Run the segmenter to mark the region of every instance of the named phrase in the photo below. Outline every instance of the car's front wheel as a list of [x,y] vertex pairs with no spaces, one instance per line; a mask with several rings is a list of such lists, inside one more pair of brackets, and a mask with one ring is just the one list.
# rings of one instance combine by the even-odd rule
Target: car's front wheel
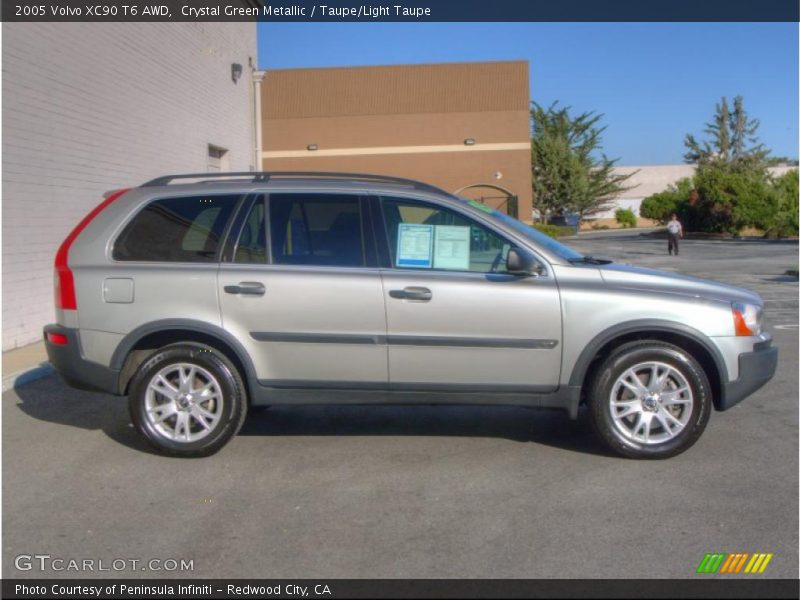
[[141,365],[131,384],[129,407],[133,424],[152,446],[163,453],[178,456],[192,457],[209,455],[220,449],[240,429],[247,411],[247,402],[245,388],[236,367],[222,354],[210,347],[198,344],[183,343],[167,346],[159,350]]
[[703,368],[690,354],[678,346],[658,341],[641,341],[625,344],[616,349],[600,366],[589,390],[590,415],[595,431],[610,447],[619,453],[632,458],[667,458],[683,452],[695,443],[705,429],[710,416],[712,401],[711,388]]

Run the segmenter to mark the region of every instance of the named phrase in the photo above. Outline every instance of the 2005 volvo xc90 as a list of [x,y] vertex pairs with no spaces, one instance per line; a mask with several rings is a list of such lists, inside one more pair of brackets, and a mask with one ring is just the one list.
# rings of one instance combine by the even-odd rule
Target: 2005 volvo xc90
[[129,397],[131,419],[140,433],[161,452],[182,456],[206,455],[218,450],[238,431],[250,406],[317,403],[440,403],[517,405],[564,409],[573,419],[585,403],[597,434],[615,450],[630,457],[663,458],[685,451],[705,430],[712,408],[726,410],[765,384],[773,376],[778,356],[769,335],[761,331],[762,301],[755,293],[723,284],[596,259],[582,255],[506,215],[422,183],[381,176],[308,173],[236,173],[221,177],[190,175],[161,177],[137,188],[113,193],[83,220],[61,245],[55,260],[56,323],[43,330],[50,361],[68,383]]

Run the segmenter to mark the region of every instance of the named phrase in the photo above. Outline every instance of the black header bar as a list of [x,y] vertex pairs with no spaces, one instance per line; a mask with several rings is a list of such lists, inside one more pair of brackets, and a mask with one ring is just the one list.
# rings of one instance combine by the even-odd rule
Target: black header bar
[[289,0],[282,2],[255,0],[204,0],[196,1],[154,0],[148,3],[132,0],[2,0],[2,21],[7,22],[77,21],[120,22],[264,21],[269,22],[606,22],[797,22],[800,18],[800,3],[795,0],[669,0],[658,2],[647,0],[390,0],[382,2],[370,0]]

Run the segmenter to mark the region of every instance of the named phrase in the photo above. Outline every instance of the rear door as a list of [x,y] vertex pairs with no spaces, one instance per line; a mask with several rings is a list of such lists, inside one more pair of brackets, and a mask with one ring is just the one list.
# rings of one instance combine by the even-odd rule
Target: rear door
[[389,268],[382,271],[386,307],[390,381],[392,389],[405,390],[426,389],[469,392],[485,390],[534,393],[552,391],[558,387],[561,358],[561,314],[558,288],[544,261],[541,276],[521,277],[505,273],[505,258],[512,244],[500,234],[463,213],[433,202],[401,197],[383,197],[381,202]]
[[254,362],[258,379],[262,385],[286,388],[384,388],[388,382],[387,353],[383,340],[386,331],[383,292],[375,255],[375,244],[371,229],[365,227],[366,199],[358,194],[274,192],[257,195],[252,199],[237,242],[228,259],[221,265],[218,279],[223,325],[243,343]]
[[[94,241],[83,237],[82,247],[73,253],[81,332],[86,358],[106,364],[123,335],[142,325],[169,319],[189,319],[220,325],[220,316],[217,289],[220,247],[229,223],[243,195],[239,193],[191,193],[162,193],[148,199],[128,219],[114,240],[109,257],[100,253],[104,230],[97,228]],[[103,223],[101,213],[97,223]]]

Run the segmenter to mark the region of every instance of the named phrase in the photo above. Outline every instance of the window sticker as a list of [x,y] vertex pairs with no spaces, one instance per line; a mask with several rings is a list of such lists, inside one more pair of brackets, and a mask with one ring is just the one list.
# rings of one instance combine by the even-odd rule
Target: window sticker
[[396,257],[396,266],[403,267],[431,268],[433,251],[433,225],[400,223],[398,227],[398,237]]
[[434,241],[434,248],[433,267],[439,269],[462,270],[468,270],[470,266],[470,241],[471,232],[469,226],[441,226],[435,226]]

